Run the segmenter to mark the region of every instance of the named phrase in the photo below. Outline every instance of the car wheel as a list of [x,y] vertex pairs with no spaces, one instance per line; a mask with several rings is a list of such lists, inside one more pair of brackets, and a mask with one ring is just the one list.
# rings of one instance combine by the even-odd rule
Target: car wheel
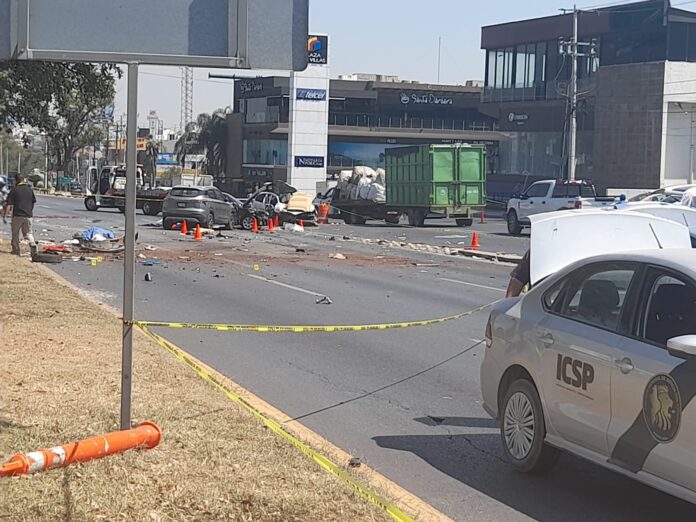
[[85,208],[89,211],[97,211],[98,209],[99,208],[95,197],[87,197],[84,202]]
[[510,210],[507,215],[507,226],[509,234],[517,236],[521,234],[522,228],[515,210]]
[[143,203],[142,209],[144,214],[150,216],[155,216],[161,211],[160,204],[147,201]]
[[501,409],[501,436],[503,448],[508,460],[516,470],[526,473],[543,473],[549,471],[556,463],[560,455],[560,451],[546,444],[545,439],[546,434],[544,417],[540,399],[534,386],[529,380],[521,379],[512,383],[504,397]]
[[62,263],[62,255],[55,253],[32,253],[31,257],[32,261],[36,263],[53,264],[58,264]]
[[209,213],[205,221],[205,223],[203,223],[203,226],[208,229],[213,229],[215,224],[215,218],[213,213]]
[[243,219],[242,218],[241,225],[243,229],[248,231],[252,230],[254,218],[250,215],[246,215]]

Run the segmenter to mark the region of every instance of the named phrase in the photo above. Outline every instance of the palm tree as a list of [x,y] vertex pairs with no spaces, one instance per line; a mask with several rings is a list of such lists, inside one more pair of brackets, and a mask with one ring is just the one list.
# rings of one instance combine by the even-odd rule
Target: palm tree
[[152,168],[151,175],[150,185],[154,187],[157,169],[157,161],[160,150],[160,145],[150,134],[147,138],[145,153],[149,160]]
[[175,152],[180,163],[184,166],[186,155],[194,153],[205,153],[206,157],[205,168],[207,174],[218,177],[226,172],[227,160],[227,140],[228,134],[227,129],[226,114],[224,110],[218,109],[211,115],[204,113],[200,114],[195,123],[188,124],[184,132],[175,145]]

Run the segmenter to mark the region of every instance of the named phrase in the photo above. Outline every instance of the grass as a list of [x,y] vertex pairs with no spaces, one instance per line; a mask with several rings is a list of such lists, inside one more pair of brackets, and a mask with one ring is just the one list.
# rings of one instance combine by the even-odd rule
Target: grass
[[[126,520],[130,521],[211,520],[274,521],[388,520],[387,516],[333,476],[325,472],[215,390],[150,341],[137,334],[134,358],[133,423],[152,419],[164,430],[162,445],[150,451],[133,451],[96,461],[30,476],[0,479],[0,520],[17,521],[56,520]],[[0,246],[0,464],[17,452],[58,445],[118,429],[119,418],[121,324],[114,316],[65,287],[26,260],[12,257]]]

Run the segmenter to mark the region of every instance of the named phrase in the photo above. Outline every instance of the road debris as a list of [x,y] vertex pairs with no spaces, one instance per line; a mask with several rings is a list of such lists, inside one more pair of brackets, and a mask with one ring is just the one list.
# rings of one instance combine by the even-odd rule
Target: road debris
[[340,253],[334,253],[329,255],[329,258],[337,260],[346,260],[347,258],[344,254]]
[[149,272],[148,271],[145,275],[144,280],[147,282],[152,282],[153,278],[152,279],[152,274]]
[[317,300],[316,299],[316,304],[324,304],[329,305],[333,304],[332,300],[327,296],[324,296]]

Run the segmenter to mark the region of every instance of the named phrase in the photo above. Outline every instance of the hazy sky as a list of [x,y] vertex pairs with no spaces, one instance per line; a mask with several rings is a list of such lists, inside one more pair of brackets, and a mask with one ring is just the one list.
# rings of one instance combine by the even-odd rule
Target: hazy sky
[[[561,7],[573,7],[553,0],[491,0],[484,2],[469,0],[310,0],[310,31],[330,34],[331,77],[357,72],[395,74],[404,79],[435,83],[437,77],[437,57],[438,37],[442,37],[441,83],[459,84],[471,79],[482,80],[484,75],[484,53],[480,49],[480,30],[482,26],[532,17],[558,14]],[[180,122],[180,72],[178,68],[142,66],[140,77],[139,122],[144,122],[149,110],[156,110],[167,127],[173,127]],[[232,101],[232,81],[208,80],[208,70],[200,69],[195,71],[194,94],[194,115],[230,105]],[[117,114],[125,112],[125,80],[118,85]],[[595,7],[601,0],[579,1],[579,7]],[[221,74],[233,74],[231,70],[214,70]],[[612,4],[628,2],[606,0]]]

